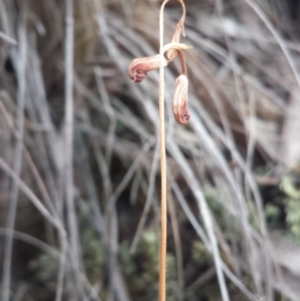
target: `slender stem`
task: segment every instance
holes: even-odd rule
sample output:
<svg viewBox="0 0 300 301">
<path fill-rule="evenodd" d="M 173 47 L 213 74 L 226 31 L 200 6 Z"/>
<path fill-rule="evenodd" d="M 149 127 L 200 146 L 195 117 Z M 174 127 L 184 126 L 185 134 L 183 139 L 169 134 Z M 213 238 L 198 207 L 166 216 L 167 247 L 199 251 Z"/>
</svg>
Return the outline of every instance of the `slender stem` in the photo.
<svg viewBox="0 0 300 301">
<path fill-rule="evenodd" d="M 178 49 L 176 50 L 181 62 L 182 69 L 182 73 L 183 75 L 187 76 L 187 67 L 185 59 L 182 51 Z"/>
<path fill-rule="evenodd" d="M 160 148 L 161 170 L 161 227 L 160 250 L 160 259 L 159 282 L 159 301 L 166 301 L 166 260 L 167 238 L 167 184 L 166 161 L 165 134 L 164 107 L 164 70 L 163 61 L 164 57 L 163 42 L 163 13 L 164 7 L 168 0 L 165 0 L 161 6 L 159 23 L 160 37 L 160 67 L 159 90 L 159 118 L 160 122 L 159 126 L 160 134 Z"/>
<path fill-rule="evenodd" d="M 166 4 L 169 0 L 165 0 L 161 6 L 159 20 L 160 44 L 160 66 L 159 89 L 159 120 L 160 142 L 161 173 L 161 227 L 160 250 L 160 259 L 159 282 L 159 301 L 166 301 L 166 263 L 167 241 L 167 182 L 166 159 L 165 132 L 164 107 L 164 47 L 163 36 L 164 32 L 163 27 L 164 19 L 163 14 L 164 8 Z M 179 0 L 183 8 L 183 19 L 185 16 L 185 6 L 183 0 Z"/>
</svg>

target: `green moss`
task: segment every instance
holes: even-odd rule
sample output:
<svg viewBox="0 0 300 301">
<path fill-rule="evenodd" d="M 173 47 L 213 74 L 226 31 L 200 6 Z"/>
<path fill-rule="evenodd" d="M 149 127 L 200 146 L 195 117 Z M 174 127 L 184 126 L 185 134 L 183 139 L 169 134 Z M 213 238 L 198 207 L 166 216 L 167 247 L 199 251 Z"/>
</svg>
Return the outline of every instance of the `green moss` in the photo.
<svg viewBox="0 0 300 301">
<path fill-rule="evenodd" d="M 196 266 L 201 266 L 210 262 L 211 262 L 211 255 L 204 244 L 200 241 L 196 241 L 193 243 L 192 252 L 192 259 L 194 263 L 198 265 Z"/>
<path fill-rule="evenodd" d="M 83 234 L 81 241 L 82 253 L 85 270 L 88 278 L 91 283 L 94 284 L 102 280 L 103 276 L 104 254 L 103 246 L 98 233 L 88 228 Z"/>
<path fill-rule="evenodd" d="M 35 273 L 35 277 L 36 281 L 43 283 L 49 282 L 53 282 L 57 280 L 58 270 L 59 264 L 58 259 L 57 259 L 52 256 L 48 254 L 42 254 L 37 258 L 29 262 L 29 269 Z"/>
<path fill-rule="evenodd" d="M 286 216 L 286 221 L 290 231 L 290 233 L 288 233 L 288 236 L 291 236 L 294 241 L 300 243 L 300 190 L 296 188 L 296 186 L 293 181 L 292 177 L 285 176 L 282 181 L 280 186 L 282 190 L 286 195 L 286 197 L 284 200 Z"/>
<path fill-rule="evenodd" d="M 216 188 L 211 185 L 206 183 L 203 187 L 203 192 L 206 200 L 210 209 L 213 213 L 214 216 L 220 227 L 224 227 L 227 229 L 228 224 L 226 220 L 225 211 L 223 207 L 218 200 L 217 192 Z"/>
<path fill-rule="evenodd" d="M 104 254 L 103 244 L 102 244 L 99 233 L 94 228 L 90 220 L 90 216 L 92 216 L 91 209 L 82 202 L 78 211 L 78 218 L 80 233 L 80 244 L 84 267 L 88 279 L 91 284 L 102 282 L 103 278 Z M 39 257 L 29 262 L 29 269 L 34 272 L 36 281 L 43 282 L 57 281 L 59 262 L 59 258 L 56 258 L 48 254 L 41 254 Z"/>
<path fill-rule="evenodd" d="M 120 264 L 129 289 L 132 296 L 135 296 L 138 300 L 145 301 L 157 299 L 158 293 L 159 262 L 158 252 L 159 248 L 159 243 L 158 238 L 155 232 L 151 230 L 148 230 L 143 232 L 135 254 L 131 254 L 129 251 L 129 244 L 125 242 L 121 244 L 119 252 Z M 174 255 L 168 252 L 167 257 L 167 300 L 169 301 L 178 300 L 179 288 L 177 278 L 176 260 Z"/>
</svg>

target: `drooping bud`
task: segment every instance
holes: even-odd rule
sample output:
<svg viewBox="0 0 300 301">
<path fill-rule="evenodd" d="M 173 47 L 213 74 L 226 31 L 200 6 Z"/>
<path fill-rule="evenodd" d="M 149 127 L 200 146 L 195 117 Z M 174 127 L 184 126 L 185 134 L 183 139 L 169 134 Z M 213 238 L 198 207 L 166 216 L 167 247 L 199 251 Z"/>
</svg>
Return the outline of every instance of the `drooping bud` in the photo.
<svg viewBox="0 0 300 301">
<path fill-rule="evenodd" d="M 187 124 L 190 118 L 190 116 L 188 112 L 188 79 L 186 75 L 181 75 L 176 79 L 176 83 L 175 92 L 173 98 L 172 107 L 174 115 L 175 118 L 178 123 L 183 124 Z"/>
<path fill-rule="evenodd" d="M 156 56 L 148 57 L 143 57 L 134 59 L 130 65 L 128 71 L 128 73 L 132 81 L 138 83 L 142 81 L 147 75 L 148 72 L 157 69 L 159 69 L 160 65 L 160 55 L 154 55 Z M 163 64 L 163 66 L 167 66 L 168 62 L 164 57 Z"/>
</svg>

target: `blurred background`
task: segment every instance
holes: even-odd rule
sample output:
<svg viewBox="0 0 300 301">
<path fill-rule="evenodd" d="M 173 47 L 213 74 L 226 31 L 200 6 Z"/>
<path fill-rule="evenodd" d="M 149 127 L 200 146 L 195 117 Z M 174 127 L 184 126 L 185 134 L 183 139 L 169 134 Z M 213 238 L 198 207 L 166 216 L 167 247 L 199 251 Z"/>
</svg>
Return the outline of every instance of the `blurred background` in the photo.
<svg viewBox="0 0 300 301">
<path fill-rule="evenodd" d="M 91 300 L 148 301 L 157 299 L 158 290 L 160 183 L 158 133 L 158 71 L 152 71 L 141 84 L 132 83 L 127 73 L 130 62 L 137 57 L 152 56 L 158 53 L 158 19 L 161 0 L 0 0 L 0 223 L 1 301 Z M 168 172 L 168 227 L 167 300 L 182 301 L 252 300 L 257 301 L 300 300 L 300 118 L 299 77 L 300 53 L 300 2 L 296 0 L 185 0 L 187 14 L 182 42 L 194 46 L 184 54 L 188 65 L 190 121 L 187 126 L 178 125 L 173 116 L 171 104 L 176 78 L 182 71 L 177 57 L 165 70 L 166 132 Z M 173 0 L 165 8 L 165 41 L 169 43 L 182 10 L 179 2 Z"/>
</svg>

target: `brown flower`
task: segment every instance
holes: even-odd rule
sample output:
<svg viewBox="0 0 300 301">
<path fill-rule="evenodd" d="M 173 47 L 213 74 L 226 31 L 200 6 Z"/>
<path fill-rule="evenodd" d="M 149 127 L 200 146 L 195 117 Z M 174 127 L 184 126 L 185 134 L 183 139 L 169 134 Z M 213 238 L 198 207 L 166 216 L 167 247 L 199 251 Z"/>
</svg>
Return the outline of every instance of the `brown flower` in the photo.
<svg viewBox="0 0 300 301">
<path fill-rule="evenodd" d="M 188 107 L 188 81 L 187 76 L 183 74 L 176 78 L 176 85 L 172 105 L 174 116 L 177 122 L 181 124 L 187 124 L 190 118 L 187 107 Z"/>
<path fill-rule="evenodd" d="M 142 81 L 147 75 L 148 72 L 157 69 L 159 69 L 160 65 L 160 58 L 159 54 L 151 57 L 145 57 L 137 58 L 133 60 L 129 67 L 128 73 L 132 81 L 138 83 Z M 168 62 L 164 57 L 163 66 L 167 66 Z"/>
</svg>

